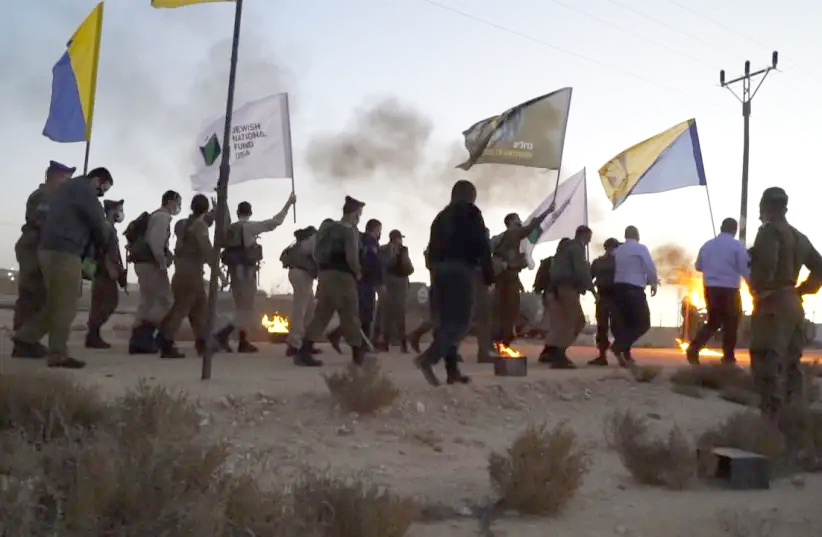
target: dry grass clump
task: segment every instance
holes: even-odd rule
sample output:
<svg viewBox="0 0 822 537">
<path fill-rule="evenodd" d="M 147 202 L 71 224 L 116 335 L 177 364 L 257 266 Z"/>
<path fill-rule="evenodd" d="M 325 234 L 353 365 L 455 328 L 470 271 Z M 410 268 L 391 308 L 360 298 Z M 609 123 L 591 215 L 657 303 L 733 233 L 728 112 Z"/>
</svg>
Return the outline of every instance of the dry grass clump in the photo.
<svg viewBox="0 0 822 537">
<path fill-rule="evenodd" d="M 46 441 L 63 436 L 72 429 L 79 428 L 87 430 L 99 425 L 107 416 L 106 406 L 96 391 L 78 385 L 64 376 L 53 373 L 21 374 L 0 374 L 0 431 L 9 430 L 24 432 L 31 441 Z"/>
<path fill-rule="evenodd" d="M 660 366 L 650 365 L 637 365 L 631 368 L 631 372 L 635 380 L 640 383 L 649 383 L 654 381 L 664 369 Z"/>
<path fill-rule="evenodd" d="M 672 388 L 673 392 L 684 396 L 693 398 L 700 399 L 704 398 L 705 394 L 703 389 L 696 385 L 682 384 L 674 384 Z"/>
<path fill-rule="evenodd" d="M 345 410 L 362 414 L 369 414 L 392 404 L 399 394 L 399 391 L 391 380 L 381 372 L 379 364 L 376 360 L 367 360 L 361 365 L 350 364 L 341 372 L 332 374 L 324 377 L 329 390 L 332 396 Z"/>
<path fill-rule="evenodd" d="M 501 505 L 524 514 L 555 514 L 565 507 L 582 485 L 583 479 L 590 469 L 591 463 L 589 451 L 580 445 L 577 434 L 564 422 L 553 429 L 548 429 L 545 425 L 528 427 L 513 443 L 505 454 L 492 453 L 489 459 L 489 472 L 492 485 L 499 496 Z"/>
<path fill-rule="evenodd" d="M 681 431 L 675 426 L 665 439 L 651 437 L 648 426 L 647 420 L 636 415 L 630 411 L 617 411 L 606 420 L 605 433 L 607 443 L 617 451 L 623 464 L 638 482 L 645 484 L 680 489 L 684 489 L 696 474 L 696 458 L 690 445 Z"/>
<path fill-rule="evenodd" d="M 673 384 L 679 386 L 695 386 L 706 389 L 719 391 L 731 386 L 753 392 L 755 388 L 752 376 L 744 369 L 719 363 L 696 366 L 687 366 L 676 371 L 670 379 Z"/>
<path fill-rule="evenodd" d="M 309 471 L 303 473 L 291 490 L 293 497 L 293 515 L 296 520 L 312 522 L 308 527 L 324 537 L 401 537 L 406 534 L 419 512 L 419 507 L 414 501 L 397 496 L 384 487 L 377 486 L 358 476 L 346 478 L 332 475 L 326 471 Z"/>
<path fill-rule="evenodd" d="M 779 418 L 779 427 L 785 437 L 790 458 L 789 462 L 805 471 L 812 472 L 822 471 L 822 412 L 816 409 L 811 409 L 804 405 L 792 405 L 783 410 Z"/>
<path fill-rule="evenodd" d="M 303 479 L 296 484 L 291 495 L 263 488 L 257 479 L 258 459 L 244 466 L 224 443 L 211 441 L 199 431 L 200 416 L 195 404 L 184 395 L 141 383 L 136 390 L 115 401 L 104 403 L 94 391 L 79 387 L 57 375 L 46 378 L 48 393 L 41 396 L 36 388 L 40 376 L 21 375 L 15 382 L 0 374 L 0 385 L 9 388 L 0 398 L 2 422 L 0 440 L 0 537 L 85 537 L 92 536 L 141 537 L 159 535 L 167 537 L 242 537 L 271 535 L 281 537 L 402 537 L 416 514 L 411 502 L 365 484 L 361 480 Z M 48 415 L 61 426 L 48 429 Z"/>
<path fill-rule="evenodd" d="M 700 475 L 714 475 L 713 458 L 709 456 L 711 450 L 716 447 L 728 447 L 740 449 L 768 457 L 776 465 L 785 460 L 786 452 L 786 444 L 785 437 L 776 424 L 761 416 L 758 412 L 746 411 L 732 416 L 718 426 L 702 434 L 697 441 L 697 447 L 705 456 L 700 458 L 699 465 Z"/>
<path fill-rule="evenodd" d="M 759 404 L 759 396 L 745 388 L 731 385 L 724 388 L 719 392 L 719 396 L 724 400 L 745 406 L 752 407 L 757 407 Z"/>
</svg>

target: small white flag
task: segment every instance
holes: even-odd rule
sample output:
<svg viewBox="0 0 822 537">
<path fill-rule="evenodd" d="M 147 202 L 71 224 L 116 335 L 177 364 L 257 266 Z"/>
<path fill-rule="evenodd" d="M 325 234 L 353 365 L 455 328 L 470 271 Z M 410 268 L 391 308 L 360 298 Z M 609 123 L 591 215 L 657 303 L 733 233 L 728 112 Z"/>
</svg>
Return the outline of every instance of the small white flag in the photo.
<svg viewBox="0 0 822 537">
<path fill-rule="evenodd" d="M 232 120 L 230 154 L 230 174 L 229 185 L 257 179 L 292 179 L 293 171 L 288 94 L 281 93 L 250 102 L 234 110 Z M 224 144 L 222 139 L 225 127 L 225 116 L 210 123 L 201 133 L 197 140 L 195 157 L 196 171 L 191 176 L 192 189 L 197 192 L 212 192 L 217 184 Z"/>
<path fill-rule="evenodd" d="M 525 222 L 526 225 L 549 208 L 551 203 L 555 201 L 555 210 L 544 219 L 539 229 L 530 236 L 522 241 L 520 251 L 525 254 L 530 268 L 534 268 L 535 264 L 532 257 L 533 249 L 538 243 L 559 240 L 565 237 L 573 238 L 578 226 L 588 224 L 587 202 L 586 171 L 584 167 L 580 172 L 562 182 L 556 190 L 556 198 L 553 191 L 528 218 Z"/>
</svg>

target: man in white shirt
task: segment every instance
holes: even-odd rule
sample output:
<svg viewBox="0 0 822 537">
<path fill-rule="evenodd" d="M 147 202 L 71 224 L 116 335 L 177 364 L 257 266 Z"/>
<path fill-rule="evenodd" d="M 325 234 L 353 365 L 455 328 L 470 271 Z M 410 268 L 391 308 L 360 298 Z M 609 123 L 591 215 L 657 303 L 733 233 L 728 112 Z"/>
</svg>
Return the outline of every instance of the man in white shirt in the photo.
<svg viewBox="0 0 822 537">
<path fill-rule="evenodd" d="M 626 367 L 632 365 L 631 346 L 650 329 L 650 313 L 644 288 L 650 285 L 652 297 L 656 295 L 658 283 L 657 270 L 647 247 L 639 243 L 639 233 L 636 227 L 628 226 L 625 231 L 625 241 L 614 250 L 615 271 L 614 276 L 614 319 L 612 330 L 614 334 L 612 349 L 620 365 Z"/>
<path fill-rule="evenodd" d="M 708 321 L 700 330 L 689 346 L 687 352 L 688 362 L 695 365 L 699 365 L 699 352 L 715 332 L 721 328 L 723 343 L 723 363 L 735 364 L 734 350 L 736 345 L 739 320 L 742 312 L 739 288 L 742 279 L 748 280 L 750 276 L 750 258 L 743 244 L 735 238 L 737 227 L 736 219 L 728 218 L 722 222 L 719 235 L 705 243 L 700 249 L 696 262 L 696 270 L 703 273 L 704 294 L 708 312 Z"/>
</svg>

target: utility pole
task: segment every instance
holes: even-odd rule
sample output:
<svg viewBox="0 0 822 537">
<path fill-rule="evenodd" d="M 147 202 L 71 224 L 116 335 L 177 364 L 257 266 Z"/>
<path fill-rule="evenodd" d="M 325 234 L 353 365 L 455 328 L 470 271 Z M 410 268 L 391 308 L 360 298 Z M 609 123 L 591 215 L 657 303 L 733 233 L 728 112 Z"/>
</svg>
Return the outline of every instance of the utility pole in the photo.
<svg viewBox="0 0 822 537">
<path fill-rule="evenodd" d="M 720 85 L 728 89 L 742 104 L 742 110 L 744 121 L 742 178 L 741 197 L 741 212 L 739 224 L 739 238 L 744 245 L 746 240 L 748 197 L 749 140 L 751 101 L 758 91 L 770 71 L 777 69 L 778 51 L 773 51 L 772 56 L 772 65 L 751 73 L 749 60 L 745 62 L 743 75 L 729 81 L 725 81 L 725 70 L 720 70 Z M 742 96 L 737 95 L 730 86 L 738 82 L 742 82 Z M 760 75 L 762 75 L 755 89 L 751 92 L 751 80 Z"/>
</svg>

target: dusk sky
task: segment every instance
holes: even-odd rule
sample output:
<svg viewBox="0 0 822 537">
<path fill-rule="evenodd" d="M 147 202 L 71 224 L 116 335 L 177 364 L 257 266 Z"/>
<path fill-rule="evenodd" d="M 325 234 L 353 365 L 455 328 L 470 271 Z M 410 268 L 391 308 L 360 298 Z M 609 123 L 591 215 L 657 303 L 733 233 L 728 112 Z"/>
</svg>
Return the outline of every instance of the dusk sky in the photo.
<svg viewBox="0 0 822 537">
<path fill-rule="evenodd" d="M 533 97 L 567 86 L 574 88 L 561 177 L 565 178 L 587 166 L 590 221 L 597 244 L 635 224 L 649 248 L 676 242 L 693 255 L 712 232 L 704 188 L 631 198 L 612 212 L 596 173 L 600 166 L 627 147 L 690 118 L 696 118 L 717 229 L 723 217 L 739 217 L 742 140 L 741 104 L 718 84 L 720 68 L 731 78 L 741 75 L 746 58 L 755 70 L 769 65 L 773 49 L 780 51 L 780 71 L 769 74 L 752 107 L 748 243 L 752 244 L 758 225 L 758 201 L 763 188 L 782 185 L 790 196 L 788 219 L 822 249 L 822 230 L 818 223 L 822 191 L 811 165 L 822 144 L 816 121 L 821 113 L 817 88 L 822 74 L 814 59 L 822 56 L 816 32 L 822 8 L 807 0 L 715 2 L 704 0 L 348 0 L 246 0 L 236 103 L 287 90 L 292 100 L 297 218 L 262 239 L 267 259 L 260 284 L 265 290 L 288 291 L 286 275 L 277 259 L 296 229 L 339 215 L 345 193 L 366 201 L 364 217 L 383 220 L 385 238 L 393 227 L 403 230 L 418 272 L 411 279 L 428 280 L 421 256 L 434 214 L 445 205 L 454 177 L 473 178 L 483 166 L 455 174 L 454 144 L 462 143 L 461 132 L 473 123 Z M 126 221 L 158 206 L 163 190 L 176 189 L 184 195 L 184 215 L 192 195 L 188 177 L 194 167 L 191 156 L 202 124 L 224 112 L 234 5 L 221 3 L 168 10 L 151 9 L 149 0 L 107 1 L 106 6 L 90 166 L 107 165 L 116 181 L 108 197 L 125 200 Z M 64 52 L 66 41 L 96 4 L 95 0 L 7 0 L 0 24 L 0 118 L 0 144 L 6 187 L 0 202 L 0 266 L 16 267 L 13 248 L 23 221 L 25 197 L 40 183 L 49 158 L 82 168 L 83 144 L 57 145 L 40 135 L 48 112 L 52 66 Z M 407 151 L 388 146 L 367 171 L 341 180 L 329 177 L 307 159 L 310 146 L 349 130 L 360 114 L 381 103 L 401 111 L 417 137 Z M 536 172 L 481 180 L 480 205 L 492 234 L 502 232 L 504 214 L 516 210 L 525 218 L 554 187 L 554 175 Z M 260 180 L 233 187 L 228 195 L 232 214 L 239 201 L 252 201 L 256 218 L 276 213 L 290 192 L 290 182 Z M 654 324 L 676 320 L 675 290 L 667 288 L 650 301 Z M 535 251 L 539 258 L 552 254 L 556 243 L 547 243 Z M 814 315 L 816 300 L 806 302 L 809 317 Z M 529 288 L 534 271 L 522 275 Z"/>
</svg>

